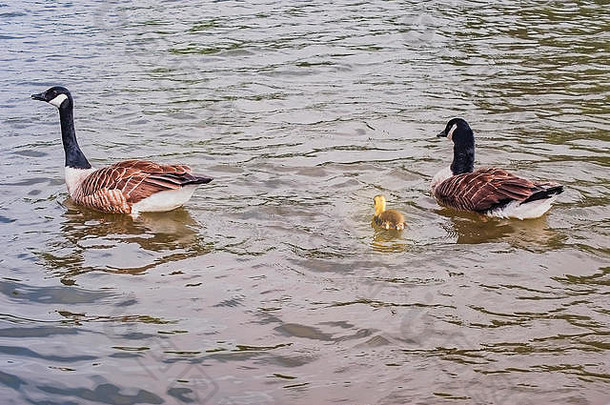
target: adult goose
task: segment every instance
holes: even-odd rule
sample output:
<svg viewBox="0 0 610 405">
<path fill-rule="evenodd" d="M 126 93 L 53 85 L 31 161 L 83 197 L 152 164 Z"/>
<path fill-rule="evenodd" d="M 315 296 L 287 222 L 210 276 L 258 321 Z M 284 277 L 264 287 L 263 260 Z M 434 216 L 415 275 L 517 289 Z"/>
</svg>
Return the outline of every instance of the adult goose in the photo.
<svg viewBox="0 0 610 405">
<path fill-rule="evenodd" d="M 31 99 L 48 102 L 59 110 L 62 138 L 65 155 L 65 180 L 70 197 L 78 204 L 103 212 L 131 214 L 136 217 L 139 212 L 158 212 L 169 211 L 179 207 L 189 200 L 197 187 L 201 184 L 210 183 L 211 177 L 192 174 L 189 166 L 159 164 L 146 160 L 125 160 L 100 169 L 93 169 L 77 143 L 73 119 L 73 98 L 66 88 L 57 86 L 38 94 L 32 94 Z"/>
<path fill-rule="evenodd" d="M 475 142 L 473 131 L 465 120 L 460 118 L 453 118 L 447 124 L 444 130 L 437 137 L 446 137 L 454 143 L 454 154 L 451 166 L 438 172 L 434 177 L 431 184 L 431 191 L 440 205 L 459 210 L 475 212 L 494 217 L 526 219 L 539 217 L 549 210 L 559 194 L 563 193 L 563 186 L 554 182 L 529 180 L 515 175 L 502 169 L 494 168 L 482 168 L 474 171 Z"/>
</svg>

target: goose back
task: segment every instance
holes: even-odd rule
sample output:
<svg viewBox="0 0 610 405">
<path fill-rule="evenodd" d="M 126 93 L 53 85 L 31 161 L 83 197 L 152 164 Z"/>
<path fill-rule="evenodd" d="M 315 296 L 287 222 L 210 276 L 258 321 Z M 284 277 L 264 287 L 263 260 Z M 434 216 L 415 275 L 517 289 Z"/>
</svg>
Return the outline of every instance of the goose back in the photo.
<svg viewBox="0 0 610 405">
<path fill-rule="evenodd" d="M 535 193 L 542 190 L 544 184 L 551 183 L 537 183 L 514 175 L 502 169 L 494 168 L 483 168 L 470 173 L 465 173 L 453 176 L 442 182 L 434 189 L 434 195 L 441 204 L 455 209 L 481 212 L 485 212 L 506 204 L 512 201 L 525 201 Z"/>
<path fill-rule="evenodd" d="M 191 173 L 191 169 L 185 165 L 165 165 L 145 160 L 127 160 L 91 172 L 71 193 L 71 197 L 78 203 L 102 211 L 120 213 L 131 213 L 133 205 L 159 192 L 177 190 L 189 185 L 194 185 L 207 183 L 213 179 L 203 176 L 196 176 Z"/>
</svg>

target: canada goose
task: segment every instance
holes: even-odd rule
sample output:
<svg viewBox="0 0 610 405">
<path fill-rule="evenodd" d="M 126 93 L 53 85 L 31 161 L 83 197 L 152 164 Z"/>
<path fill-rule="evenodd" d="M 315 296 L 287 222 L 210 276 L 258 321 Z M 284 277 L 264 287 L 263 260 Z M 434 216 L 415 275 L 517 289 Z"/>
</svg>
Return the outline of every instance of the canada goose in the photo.
<svg viewBox="0 0 610 405">
<path fill-rule="evenodd" d="M 494 217 L 526 219 L 539 217 L 549 210 L 559 194 L 563 193 L 563 186 L 554 182 L 543 182 L 533 181 L 516 176 L 504 170 L 496 168 L 482 168 L 474 171 L 475 144 L 473 131 L 465 120 L 460 118 L 453 118 L 447 124 L 445 128 L 437 137 L 446 137 L 454 143 L 454 157 L 450 166 L 438 172 L 434 177 L 431 183 L 431 191 L 440 205 L 463 211 L 471 211 Z"/>
<path fill-rule="evenodd" d="M 103 212 L 131 214 L 135 216 L 140 212 L 158 212 L 169 211 L 181 206 L 190 199 L 195 189 L 201 184 L 210 183 L 211 177 L 191 174 L 191 169 L 184 165 L 164 165 L 145 160 L 127 160 L 99 169 L 93 169 L 77 143 L 73 119 L 73 100 L 69 91 L 63 87 L 53 87 L 40 94 L 32 94 L 31 99 L 48 102 L 59 110 L 63 145 L 65 153 L 65 180 L 70 197 L 77 203 Z"/>
<path fill-rule="evenodd" d="M 398 211 L 392 209 L 386 210 L 386 198 L 382 195 L 376 195 L 374 198 L 374 205 L 375 211 L 373 219 L 374 224 L 386 229 L 387 230 L 392 229 L 400 231 L 404 229 L 406 223 L 402 214 Z"/>
</svg>

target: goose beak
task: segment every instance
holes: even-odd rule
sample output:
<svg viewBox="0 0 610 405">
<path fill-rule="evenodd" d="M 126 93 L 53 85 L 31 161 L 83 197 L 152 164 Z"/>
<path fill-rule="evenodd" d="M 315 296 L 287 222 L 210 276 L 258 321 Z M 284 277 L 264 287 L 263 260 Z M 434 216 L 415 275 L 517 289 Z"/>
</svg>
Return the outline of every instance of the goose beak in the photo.
<svg viewBox="0 0 610 405">
<path fill-rule="evenodd" d="M 33 100 L 46 101 L 45 97 L 45 93 L 39 93 L 37 94 L 32 94 L 31 97 Z"/>
<path fill-rule="evenodd" d="M 445 137 L 448 135 L 444 132 L 446 131 L 444 130 L 442 131 L 435 136 L 437 137 Z"/>
</svg>

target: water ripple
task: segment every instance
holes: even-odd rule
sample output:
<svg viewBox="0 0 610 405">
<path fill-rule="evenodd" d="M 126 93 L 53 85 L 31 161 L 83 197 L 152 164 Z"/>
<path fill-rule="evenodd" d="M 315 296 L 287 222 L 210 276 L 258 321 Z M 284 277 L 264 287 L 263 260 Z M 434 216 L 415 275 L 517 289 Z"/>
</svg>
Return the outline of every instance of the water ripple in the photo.
<svg viewBox="0 0 610 405">
<path fill-rule="evenodd" d="M 352 1 L 283 3 L 274 1 L 197 3 L 190 1 L 157 3 L 146 0 L 46 4 L 29 0 L 0 6 L 2 82 L 0 166 L 4 175 L 0 182 L 1 268 L 3 360 L 7 366 L 0 374 L 6 401 L 34 403 L 376 403 L 604 403 L 607 399 L 608 176 L 609 14 L 600 2 L 415 2 Z M 97 213 L 76 206 L 67 198 L 61 168 L 63 161 L 56 111 L 28 99 L 30 94 L 61 83 L 73 91 L 80 144 L 95 166 L 130 157 L 180 161 L 216 178 L 198 191 L 186 207 L 164 215 L 142 215 L 139 219 Z M 466 116 L 477 136 L 477 166 L 500 165 L 526 177 L 559 180 L 567 189 L 548 216 L 534 221 L 488 220 L 439 208 L 428 191 L 433 173 L 450 163 L 451 146 L 435 137 L 450 116 Z M 377 232 L 371 226 L 373 195 L 383 193 L 406 216 L 407 228 L 401 233 Z"/>
</svg>

